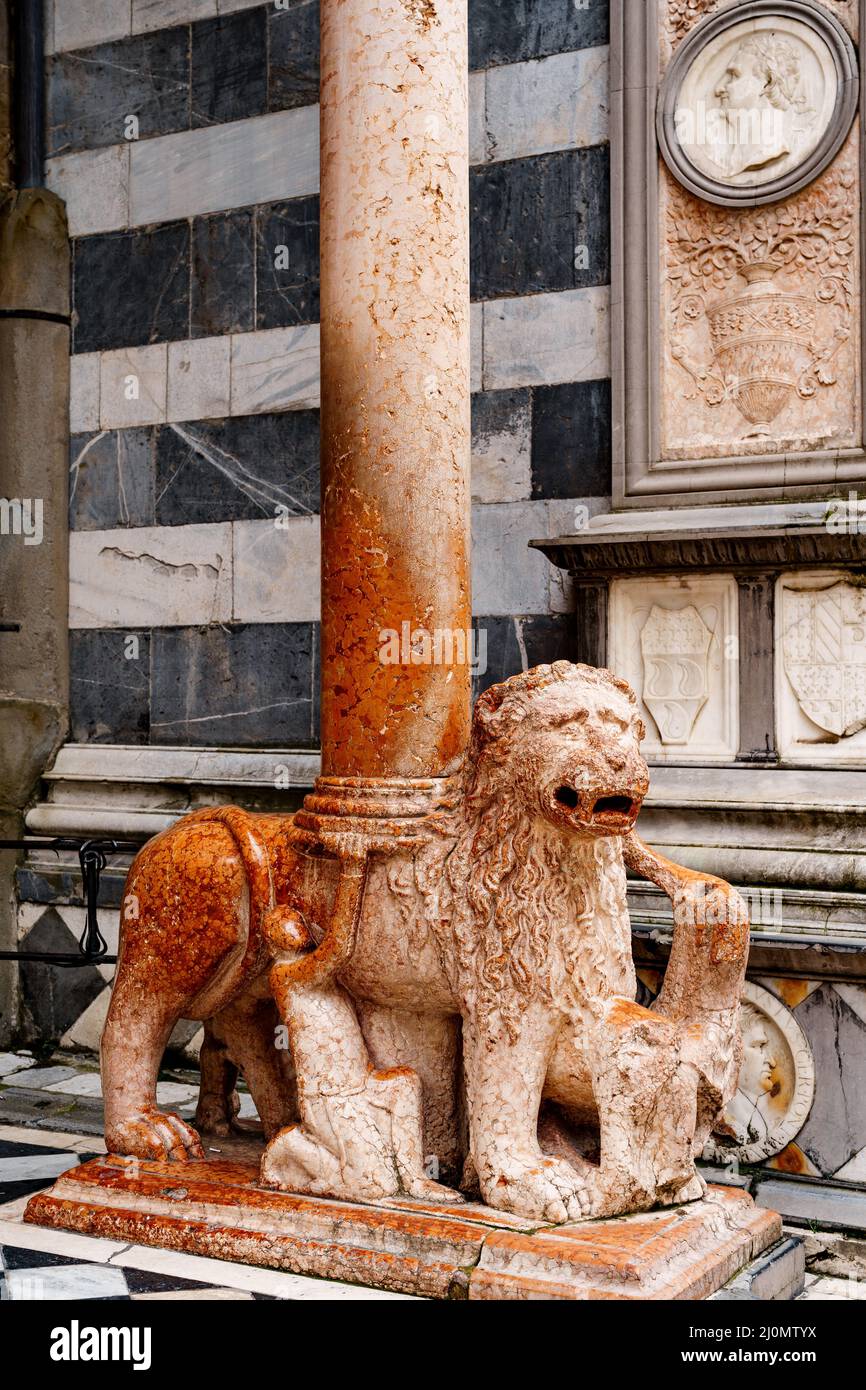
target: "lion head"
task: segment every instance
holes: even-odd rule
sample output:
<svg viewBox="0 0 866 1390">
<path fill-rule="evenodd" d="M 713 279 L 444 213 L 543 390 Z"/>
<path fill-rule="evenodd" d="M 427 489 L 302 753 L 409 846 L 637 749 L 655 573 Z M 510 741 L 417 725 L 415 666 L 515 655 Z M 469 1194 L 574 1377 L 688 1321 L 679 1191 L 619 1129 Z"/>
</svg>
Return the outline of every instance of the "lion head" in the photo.
<svg viewBox="0 0 866 1390">
<path fill-rule="evenodd" d="M 582 1007 L 621 988 L 633 969 L 625 897 L 625 875 L 617 839 L 632 829 L 648 787 L 648 770 L 638 748 L 644 732 L 629 685 L 606 670 L 560 662 L 523 673 L 485 692 L 477 702 L 460 803 L 441 828 L 448 840 L 419 860 L 416 870 L 445 964 L 468 1012 L 502 1024 L 513 1035 L 518 1018 L 540 988 L 557 1005 Z"/>
<path fill-rule="evenodd" d="M 529 814 L 540 813 L 554 828 L 584 837 L 622 835 L 633 828 L 649 786 L 648 769 L 639 749 L 646 732 L 638 712 L 636 698 L 628 684 L 607 670 L 563 662 L 530 670 L 488 690 L 477 701 L 468 762 L 473 783 L 469 794 L 483 797 L 487 791 L 499 794 L 505 781 L 510 795 L 520 800 Z"/>
</svg>

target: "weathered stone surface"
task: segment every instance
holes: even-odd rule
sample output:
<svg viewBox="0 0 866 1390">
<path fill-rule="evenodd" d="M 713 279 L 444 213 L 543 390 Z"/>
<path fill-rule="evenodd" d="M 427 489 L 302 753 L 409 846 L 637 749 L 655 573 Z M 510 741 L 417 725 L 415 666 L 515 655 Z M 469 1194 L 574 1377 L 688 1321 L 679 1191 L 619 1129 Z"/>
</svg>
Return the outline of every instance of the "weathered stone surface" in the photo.
<svg viewBox="0 0 866 1390">
<path fill-rule="evenodd" d="M 318 407 L 320 394 L 319 349 L 320 336 L 318 323 L 291 328 L 266 330 L 252 334 L 241 334 L 233 337 L 231 351 L 231 414 L 238 415 L 278 410 Z"/>
<path fill-rule="evenodd" d="M 255 117 L 266 112 L 268 99 L 267 21 L 265 7 L 207 20 L 193 25 L 191 32 L 191 126 L 195 128 Z"/>
<path fill-rule="evenodd" d="M 129 175 L 130 149 L 128 145 L 116 144 L 107 148 L 66 155 L 48 161 L 46 168 L 46 183 L 66 204 L 70 233 L 72 237 L 108 232 L 124 228 L 129 224 Z"/>
<path fill-rule="evenodd" d="M 570 498 L 609 497 L 611 489 L 611 389 L 609 379 L 567 383 L 557 386 L 535 388 L 532 398 L 532 498 Z"/>
<path fill-rule="evenodd" d="M 484 503 L 512 502 L 527 499 L 530 494 L 531 402 L 529 391 L 511 391 L 476 393 L 472 400 L 472 500 Z"/>
<path fill-rule="evenodd" d="M 483 308 L 483 382 L 485 390 L 534 385 L 543 385 L 604 378 L 610 375 L 609 291 L 606 286 L 484 302 Z"/>
<path fill-rule="evenodd" d="M 549 151 L 602 144 L 608 140 L 608 51 L 606 46 L 548 57 L 539 61 L 491 69 L 487 74 L 485 123 L 489 157 L 495 160 L 514 159 Z"/>
<path fill-rule="evenodd" d="M 253 239 L 253 214 L 249 209 L 233 213 L 194 219 L 192 231 L 192 264 L 190 334 L 193 338 L 245 331 L 254 328 L 255 273 Z"/>
<path fill-rule="evenodd" d="M 130 33 L 130 0 L 60 0 L 54 7 L 54 48 L 59 51 L 78 48 L 124 37 Z"/>
<path fill-rule="evenodd" d="M 238 522 L 233 528 L 234 617 L 236 621 L 258 623 L 318 621 L 320 616 L 320 532 L 319 517 L 287 517 L 278 527 L 273 520 Z"/>
<path fill-rule="evenodd" d="M 550 568 L 538 553 L 525 550 L 529 542 L 547 531 L 547 511 L 544 503 L 527 501 L 523 503 L 476 505 L 473 509 L 473 540 L 472 553 L 473 603 L 477 613 L 487 615 L 539 614 L 548 612 Z M 519 567 L 508 561 L 516 553 L 523 553 L 523 561 Z"/>
<path fill-rule="evenodd" d="M 144 347 L 136 347 L 99 354 L 99 424 L 104 428 L 138 426 L 164 421 L 166 417 L 167 383 L 167 345 L 163 343 Z"/>
<path fill-rule="evenodd" d="M 75 352 L 88 352 L 130 347 L 188 337 L 190 277 L 189 226 L 184 222 L 145 231 L 79 238 L 75 243 L 74 268 Z"/>
<path fill-rule="evenodd" d="M 308 516 L 319 512 L 319 424 L 317 412 L 300 410 L 274 414 L 252 415 L 159 428 L 156 433 L 156 523 L 161 525 L 269 518 L 272 524 L 282 516 Z"/>
<path fill-rule="evenodd" d="M 168 343 L 166 419 L 170 422 L 185 421 L 226 416 L 230 408 L 230 373 L 231 339 L 226 336 Z"/>
<path fill-rule="evenodd" d="M 438 1208 L 405 1198 L 386 1208 L 320 1201 L 255 1187 L 255 1163 L 212 1159 L 183 1166 L 98 1158 L 79 1165 L 31 1200 L 25 1220 L 90 1234 L 367 1284 L 441 1299 L 699 1299 L 708 1297 L 782 1234 L 779 1219 L 753 1208 L 749 1197 L 718 1188 L 689 1209 L 597 1223 L 590 1228 L 528 1228 L 528 1224 L 472 1204 Z M 196 1205 L 195 1225 L 180 1218 L 179 1198 L 166 1193 L 168 1185 Z"/>
<path fill-rule="evenodd" d="M 866 1078 L 866 1022 L 857 1015 L 831 985 L 824 984 L 797 1007 L 797 1021 L 806 1033 L 815 1057 L 816 1072 L 820 1079 L 810 1117 L 798 1136 L 797 1143 L 814 1163 L 821 1174 L 833 1174 L 866 1145 L 866 1115 L 862 1107 L 852 1104 L 849 1091 L 851 1077 Z"/>
<path fill-rule="evenodd" d="M 189 126 L 190 83 L 189 78 L 189 29 L 176 27 L 153 34 L 89 48 L 85 54 L 65 53 L 50 59 L 48 75 L 48 152 L 51 156 L 116 144 L 130 138 L 128 118 L 134 116 L 139 124 L 135 138 L 145 139 Z"/>
<path fill-rule="evenodd" d="M 218 0 L 132 0 L 132 32 L 136 33 L 171 27 L 172 25 L 216 16 L 219 8 Z M 228 5 L 224 4 L 222 8 L 227 9 Z"/>
<path fill-rule="evenodd" d="M 74 434 L 90 431 L 98 431 L 100 424 L 100 356 L 95 354 L 77 354 L 70 359 L 70 430 Z"/>
<path fill-rule="evenodd" d="M 136 744 L 147 742 L 149 731 L 150 636 L 147 632 L 80 630 L 70 633 L 70 697 L 72 738 L 78 742 L 129 743 Z"/>
<path fill-rule="evenodd" d="M 130 220 L 133 225 L 161 222 L 316 193 L 318 186 L 318 107 L 311 106 L 139 142 L 131 147 Z"/>
<path fill-rule="evenodd" d="M 100 530 L 126 526 L 146 526 L 154 522 L 154 441 L 152 431 L 146 428 L 72 435 L 70 446 L 69 524 L 72 530 Z"/>
<path fill-rule="evenodd" d="M 72 628 L 159 626 L 230 621 L 232 612 L 231 529 L 228 524 L 211 526 L 139 527 L 133 530 L 77 531 L 70 534 L 70 570 L 69 621 Z"/>
<path fill-rule="evenodd" d="M 152 695 L 151 742 L 187 745 L 239 745 L 267 747 L 310 746 L 314 741 L 312 719 L 316 632 L 311 623 L 281 623 L 154 631 L 151 649 Z"/>
</svg>

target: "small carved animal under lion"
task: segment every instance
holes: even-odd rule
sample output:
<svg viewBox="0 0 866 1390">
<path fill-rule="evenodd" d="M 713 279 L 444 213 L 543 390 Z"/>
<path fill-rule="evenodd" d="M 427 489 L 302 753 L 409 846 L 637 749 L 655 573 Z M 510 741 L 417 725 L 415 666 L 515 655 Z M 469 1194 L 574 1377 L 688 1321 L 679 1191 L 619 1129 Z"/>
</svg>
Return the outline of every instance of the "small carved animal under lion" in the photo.
<svg viewBox="0 0 866 1390">
<path fill-rule="evenodd" d="M 235 1124 L 237 1071 L 245 1076 L 266 1136 L 260 1181 L 273 1188 L 367 1202 L 409 1197 L 454 1203 L 458 1184 L 494 1208 L 539 1221 L 566 1222 L 695 1200 L 705 1189 L 693 1163 L 735 1087 L 740 1063 L 739 1006 L 748 949 L 748 920 L 742 899 L 722 880 L 673 865 L 643 845 L 634 826 L 648 787 L 648 770 L 639 750 L 644 731 L 632 689 L 606 670 L 560 662 L 515 676 L 479 697 L 456 798 L 431 816 L 416 847 L 373 853 L 360 836 L 347 833 L 329 858 L 300 851 L 291 816 L 227 808 L 193 813 L 145 845 L 130 868 L 122 917 L 120 960 L 102 1045 L 107 1148 L 115 1154 L 184 1161 L 203 1156 L 199 1132 L 156 1106 L 156 1077 L 167 1040 L 179 1018 L 204 1021 L 199 1131 L 226 1135 Z M 674 903 L 674 935 L 664 986 L 650 1009 L 638 1005 L 626 896 L 626 868 L 660 886 Z M 289 1032 L 290 1052 L 274 1046 L 279 1024 Z"/>
</svg>

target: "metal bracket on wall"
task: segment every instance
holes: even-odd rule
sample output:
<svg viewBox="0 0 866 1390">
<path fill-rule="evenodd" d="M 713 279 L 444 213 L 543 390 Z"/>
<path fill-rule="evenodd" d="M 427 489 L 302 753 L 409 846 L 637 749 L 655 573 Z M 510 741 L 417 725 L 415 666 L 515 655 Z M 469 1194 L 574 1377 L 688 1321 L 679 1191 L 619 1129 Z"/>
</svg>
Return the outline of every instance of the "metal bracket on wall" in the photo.
<svg viewBox="0 0 866 1390">
<path fill-rule="evenodd" d="M 41 963 L 62 968 L 74 968 L 96 964 L 116 964 L 118 956 L 108 954 L 108 948 L 98 926 L 97 908 L 100 880 L 109 853 L 137 851 L 141 844 L 132 841 L 65 838 L 46 839 L 32 837 L 23 839 L 0 839 L 0 850 L 43 849 L 51 851 L 73 850 L 78 854 L 82 877 L 86 914 L 86 925 L 80 941 L 78 955 L 28 951 L 0 951 L 0 960 Z"/>
</svg>

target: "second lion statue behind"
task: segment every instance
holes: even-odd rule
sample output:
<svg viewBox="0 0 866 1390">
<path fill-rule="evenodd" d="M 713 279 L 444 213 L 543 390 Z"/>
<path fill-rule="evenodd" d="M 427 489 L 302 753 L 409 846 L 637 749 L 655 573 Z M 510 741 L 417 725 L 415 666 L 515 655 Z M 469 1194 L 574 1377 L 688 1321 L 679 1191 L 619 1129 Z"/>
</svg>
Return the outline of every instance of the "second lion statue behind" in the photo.
<svg viewBox="0 0 866 1390">
<path fill-rule="evenodd" d="M 121 955 L 102 1048 L 108 1151 L 183 1161 L 203 1154 L 195 1129 L 156 1107 L 156 1078 L 165 1043 L 180 1017 L 205 1021 L 199 1128 L 224 1133 L 233 1123 L 237 1069 L 243 1071 L 266 1132 L 261 1181 L 288 1190 L 367 1201 L 407 1196 L 452 1203 L 459 1194 L 430 1171 L 479 1189 L 486 1204 L 531 1219 L 558 1222 L 641 1210 L 700 1197 L 704 1188 L 693 1163 L 736 1085 L 740 1059 L 738 1015 L 748 947 L 748 921 L 742 899 L 723 881 L 675 866 L 645 847 L 634 831 L 649 779 L 639 746 L 644 733 L 633 691 L 608 671 L 560 662 L 521 674 L 486 692 L 478 701 L 457 797 L 430 816 L 416 845 L 385 852 L 346 832 L 328 859 L 305 853 L 291 816 L 253 815 L 233 808 L 195 813 L 146 844 L 130 870 L 124 902 Z M 626 867 L 658 884 L 674 902 L 674 937 L 664 985 L 651 1010 L 638 1005 L 626 895 Z M 291 1057 L 273 1045 L 280 1024 L 289 1034 Z"/>
</svg>

